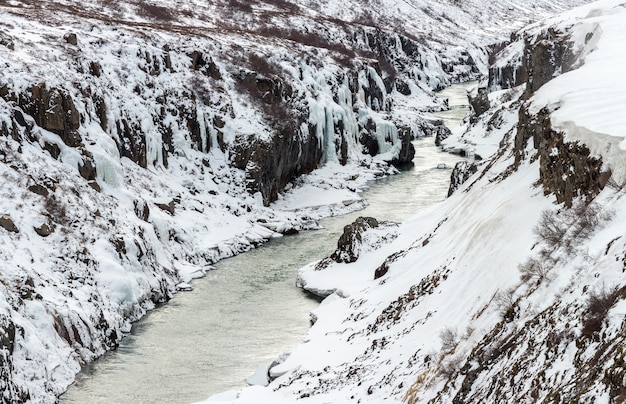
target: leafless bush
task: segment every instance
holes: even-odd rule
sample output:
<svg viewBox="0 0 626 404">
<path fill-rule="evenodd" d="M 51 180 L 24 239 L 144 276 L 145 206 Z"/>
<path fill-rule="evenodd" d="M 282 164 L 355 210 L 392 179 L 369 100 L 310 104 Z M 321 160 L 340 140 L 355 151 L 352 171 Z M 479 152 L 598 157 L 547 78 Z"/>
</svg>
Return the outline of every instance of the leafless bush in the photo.
<svg viewBox="0 0 626 404">
<path fill-rule="evenodd" d="M 608 187 L 617 191 L 620 191 L 626 188 L 626 179 L 624 179 L 620 181 L 612 175 L 607 182 Z"/>
<path fill-rule="evenodd" d="M 541 283 L 545 278 L 546 280 L 549 270 L 551 269 L 547 262 L 540 261 L 535 258 L 529 258 L 525 263 L 518 265 L 518 269 L 520 272 L 520 279 L 524 282 L 528 282 L 532 280 L 535 280 L 537 284 Z"/>
<path fill-rule="evenodd" d="M 69 224 L 70 220 L 68 216 L 66 206 L 62 202 L 58 201 L 54 195 L 50 195 L 46 200 L 45 204 L 45 208 L 47 213 L 52 221 L 64 225 Z"/>
<path fill-rule="evenodd" d="M 586 311 L 582 321 L 583 326 L 582 335 L 586 337 L 591 337 L 600 330 L 608 312 L 616 302 L 620 296 L 623 296 L 626 287 L 621 288 L 615 287 L 607 289 L 603 288 L 591 292 L 587 301 Z"/>
<path fill-rule="evenodd" d="M 360 12 L 354 20 L 353 22 L 362 25 L 372 27 L 377 27 L 378 25 L 371 11 L 367 10 Z"/>
<path fill-rule="evenodd" d="M 545 257 L 549 257 L 552 251 L 559 247 L 565 248 L 568 253 L 573 253 L 582 240 L 589 238 L 602 222 L 609 220 L 613 214 L 603 209 L 597 204 L 591 204 L 581 200 L 574 203 L 572 208 L 560 211 L 556 211 L 547 210 L 542 212 L 539 222 L 534 231 L 541 241 L 545 242 L 546 248 L 540 253 Z"/>
<path fill-rule="evenodd" d="M 229 0 L 228 5 L 231 10 L 237 10 L 246 13 L 250 13 L 253 11 L 251 6 L 249 2 L 245 1 L 235 0 Z"/>
<path fill-rule="evenodd" d="M 535 234 L 543 241 L 545 242 L 549 249 L 558 246 L 561 242 L 567 231 L 567 227 L 559 218 L 557 213 L 550 210 L 546 210 L 542 212 L 538 225 L 534 229 Z"/>
<path fill-rule="evenodd" d="M 262 55 L 253 52 L 248 55 L 248 61 L 250 66 L 252 70 L 262 75 L 269 77 L 274 76 L 278 70 L 277 66 L 269 62 L 266 56 Z"/>
<path fill-rule="evenodd" d="M 573 228 L 573 234 L 576 240 L 584 239 L 590 237 L 593 232 L 601 222 L 609 220 L 612 215 L 609 213 L 605 212 L 596 204 L 586 204 L 581 201 L 575 204 L 572 209 L 572 213 L 574 221 Z"/>
<path fill-rule="evenodd" d="M 512 321 L 515 317 L 516 301 L 516 288 L 512 287 L 504 291 L 497 293 L 494 298 L 494 302 L 499 311 L 503 318 L 508 321 Z"/>
<path fill-rule="evenodd" d="M 439 368 L 439 373 L 443 376 L 449 379 L 455 375 L 460 370 L 463 359 L 461 355 L 454 355 L 442 361 Z"/>
<path fill-rule="evenodd" d="M 442 351 L 446 353 L 453 351 L 458 341 L 458 334 L 457 330 L 449 327 L 442 330 L 439 335 L 442 345 Z"/>
<path fill-rule="evenodd" d="M 272 5 L 279 9 L 283 11 L 289 11 L 294 13 L 300 10 L 297 4 L 289 2 L 290 1 L 284 0 L 264 0 L 265 3 Z"/>
</svg>

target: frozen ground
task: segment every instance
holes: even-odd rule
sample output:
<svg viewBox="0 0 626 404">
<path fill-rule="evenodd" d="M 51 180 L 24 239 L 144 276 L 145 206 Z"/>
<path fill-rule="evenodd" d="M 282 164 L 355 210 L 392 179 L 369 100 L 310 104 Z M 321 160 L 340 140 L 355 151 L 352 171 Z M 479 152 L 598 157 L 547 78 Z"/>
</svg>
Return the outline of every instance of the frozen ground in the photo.
<svg viewBox="0 0 626 404">
<path fill-rule="evenodd" d="M 321 268 L 314 263 L 299 270 L 305 289 L 335 291 L 313 312 L 317 320 L 303 344 L 296 347 L 288 358 L 267 372 L 274 379 L 267 387 L 255 386 L 236 392 L 229 392 L 209 398 L 210 403 L 302 402 L 309 403 L 348 402 L 453 402 L 525 402 L 574 401 L 606 403 L 623 401 L 624 381 L 626 234 L 626 193 L 623 180 L 626 124 L 624 114 L 626 86 L 622 76 L 626 60 L 619 48 L 626 40 L 626 4 L 622 1 L 600 1 L 534 26 L 527 31 L 528 39 L 551 28 L 571 40 L 573 49 L 581 50 L 578 69 L 557 75 L 528 101 L 520 100 L 524 87 L 491 94 L 492 109 L 466 132 L 446 140 L 447 145 L 468 147 L 485 158 L 474 175 L 446 201 L 400 225 L 398 238 L 383 246 L 364 253 L 352 264 L 333 263 Z M 553 126 L 564 131 L 566 141 L 581 141 L 613 172 L 613 181 L 591 201 L 578 200 L 570 210 L 556 204 L 553 195 L 545 195 L 539 181 L 539 162 L 531 143 L 525 150 L 526 157 L 515 167 L 514 143 L 519 108 L 524 102 L 534 111 L 549 107 Z M 385 274 L 375 279 L 375 270 Z"/>
</svg>

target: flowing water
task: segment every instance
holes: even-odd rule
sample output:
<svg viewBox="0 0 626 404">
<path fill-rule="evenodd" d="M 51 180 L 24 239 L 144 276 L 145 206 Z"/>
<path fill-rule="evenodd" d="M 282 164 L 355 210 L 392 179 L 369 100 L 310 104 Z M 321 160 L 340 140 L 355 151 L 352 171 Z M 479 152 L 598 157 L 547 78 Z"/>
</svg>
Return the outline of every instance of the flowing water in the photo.
<svg viewBox="0 0 626 404">
<path fill-rule="evenodd" d="M 433 137 L 414 141 L 416 149 L 415 165 L 398 175 L 375 181 L 364 196 L 370 204 L 365 210 L 321 221 L 322 229 L 276 239 L 257 249 L 217 263 L 217 270 L 209 272 L 206 277 L 193 282 L 194 292 L 180 293 L 170 302 L 155 310 L 133 325 L 132 332 L 124 338 L 119 347 L 85 368 L 77 377 L 76 381 L 61 398 L 61 403 L 115 403 L 192 402 L 205 399 L 212 394 L 245 386 L 245 379 L 260 365 L 301 342 L 309 327 L 309 313 L 319 303 L 294 286 L 297 269 L 332 252 L 344 226 L 360 216 L 373 216 L 380 220 L 402 221 L 446 197 L 449 184 L 450 170 L 436 168 L 440 163 L 452 168 L 461 157 L 443 153 L 435 146 Z M 439 95 L 450 99 L 451 110 L 440 115 L 450 127 L 459 126 L 467 110 L 456 106 L 466 104 L 465 92 L 468 84 L 451 86 Z"/>
</svg>

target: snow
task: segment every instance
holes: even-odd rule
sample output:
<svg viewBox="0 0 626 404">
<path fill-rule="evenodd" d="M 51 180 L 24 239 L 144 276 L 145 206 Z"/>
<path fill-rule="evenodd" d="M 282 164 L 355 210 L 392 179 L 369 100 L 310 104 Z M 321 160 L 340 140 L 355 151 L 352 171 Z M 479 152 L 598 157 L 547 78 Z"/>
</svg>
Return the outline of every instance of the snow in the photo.
<svg viewBox="0 0 626 404">
<path fill-rule="evenodd" d="M 385 162 L 398 156 L 398 127 L 414 128 L 424 112 L 444 109 L 433 91 L 486 69 L 484 44 L 506 37 L 511 28 L 521 26 L 529 18 L 540 18 L 582 2 L 536 0 L 520 5 L 511 0 L 501 1 L 497 7 L 478 0 L 468 2 L 461 8 L 429 0 L 427 4 L 381 0 L 368 5 L 383 30 L 376 30 L 361 13 L 363 2 L 300 2 L 301 13 L 282 13 L 270 4 L 253 4 L 253 11 L 243 18 L 240 11 L 224 9 L 222 2 L 155 1 L 165 16 L 151 14 L 143 3 L 120 2 L 104 8 L 99 0 L 78 3 L 62 0 L 54 3 L 13 1 L 0 6 L 0 57 L 3 74 L 0 81 L 0 122 L 16 129 L 15 136 L 0 137 L 0 213 L 10 216 L 20 233 L 0 232 L 0 311 L 18 329 L 7 382 L 29 392 L 33 401 L 52 402 L 67 388 L 82 365 L 112 349 L 135 320 L 210 269 L 211 262 L 246 251 L 284 232 L 317 227 L 316 219 L 361 208 L 367 203 L 359 195 L 370 180 L 396 171 Z M 274 373 L 286 372 L 275 384 L 290 377 L 306 361 L 312 362 L 301 368 L 318 371 L 325 362 L 340 366 L 372 345 L 369 336 L 355 336 L 355 343 L 346 343 L 347 328 L 341 328 L 351 303 L 371 291 L 371 301 L 363 304 L 362 325 L 389 303 L 389 297 L 404 293 L 415 277 L 424 277 L 440 264 L 439 258 L 422 256 L 419 248 L 412 248 L 429 239 L 429 249 L 447 250 L 447 240 L 456 233 L 469 237 L 452 248 L 467 266 L 502 264 L 522 253 L 513 247 L 520 238 L 527 245 L 530 232 L 499 232 L 503 225 L 520 226 L 548 202 L 528 187 L 536 177 L 515 176 L 510 195 L 518 195 L 523 208 L 506 200 L 470 195 L 450 199 L 439 212 L 405 223 L 396 242 L 368 252 L 343 274 L 307 281 L 334 292 L 316 312 L 318 323 L 311 331 L 309 347 L 299 348 Z M 270 138 L 273 130 L 264 117 L 263 105 L 237 89 L 237 75 L 249 71 L 246 49 L 253 49 L 283 69 L 279 75 L 293 90 L 294 106 L 303 112 L 303 122 L 295 136 L 308 136 L 309 127 L 323 147 L 323 158 L 311 174 L 293 179 L 292 188 L 280 190 L 278 200 L 266 208 L 259 193 L 251 195 L 246 170 L 233 167 L 234 146 Z M 27 95 L 34 84 L 45 83 L 47 89 L 64 90 L 75 105 L 81 122 L 78 129 L 83 144 L 75 149 L 65 145 L 59 136 L 36 125 L 33 117 L 25 116 L 26 126 L 13 123 L 19 98 Z M 486 271 L 477 275 L 459 265 L 449 277 L 444 292 L 457 288 L 464 291 L 458 298 L 469 307 L 485 303 L 496 291 L 511 285 L 515 264 L 494 277 Z M 426 296 L 415 316 L 428 323 L 422 350 L 438 349 L 436 336 L 453 318 L 460 330 L 468 323 L 462 316 L 449 316 L 452 308 L 443 294 Z M 386 91 L 387 74 L 371 52 L 370 40 L 390 41 L 382 44 L 402 80 L 409 81 L 410 96 Z M 478 127 L 465 138 L 484 159 L 496 150 L 499 140 L 514 121 L 509 112 L 501 127 L 482 138 Z M 302 27 L 328 41 L 327 48 L 262 34 L 264 27 Z M 411 249 L 407 263 L 393 263 L 391 273 L 402 274 L 379 288 L 371 273 L 396 248 Z M 372 121 L 382 154 L 373 158 L 363 155 L 357 124 Z M 493 260 L 467 253 L 484 244 L 510 238 L 511 248 Z M 239 400 L 292 401 L 281 393 L 255 386 L 239 394 Z M 208 76 L 206 69 L 192 70 L 190 54 L 200 50 L 223 74 L 220 82 Z M 419 330 L 394 343 L 379 374 L 391 374 L 394 360 Z M 123 145 L 118 127 L 128 126 L 126 140 L 145 145 L 145 168 L 133 162 L 133 145 Z M 97 169 L 98 192 L 81 177 L 77 167 L 92 159 Z M 577 126 L 601 133 L 619 122 L 576 121 Z M 376 387 L 370 399 L 399 398 L 392 385 Z M 607 24 L 607 39 L 622 32 L 612 15 L 593 17 Z M 346 401 L 351 396 L 341 389 L 324 393 L 327 401 Z M 482 282 L 491 285 L 477 298 L 465 284 Z M 337 144 L 345 139 L 348 162 L 338 165 Z M 332 47 L 355 47 L 347 67 L 337 58 L 347 55 Z M 55 224 L 55 231 L 45 238 L 34 229 L 44 223 Z M 414 374 L 401 368 L 393 378 L 408 385 Z M 405 49 L 400 34 L 415 37 L 413 53 Z M 494 211 L 491 221 L 480 220 L 471 213 Z M 495 176 L 485 176 L 480 185 L 496 194 L 496 185 L 486 183 Z M 45 187 L 48 197 L 27 190 L 32 184 Z M 46 145 L 56 145 L 60 153 L 58 160 L 45 150 Z M 77 47 L 62 38 L 71 31 L 77 34 Z M 430 315 L 422 306 L 441 304 L 441 311 Z M 347 30 L 331 18 L 343 18 L 354 26 Z M 615 43 L 601 41 L 595 46 L 615 51 Z M 455 217 L 435 232 L 436 225 L 447 215 Z M 617 171 L 619 153 L 606 162 Z M 197 133 L 191 133 L 189 117 L 195 117 Z M 474 68 L 467 66 L 468 56 L 478 62 Z M 364 375 L 365 384 L 374 382 L 373 374 Z M 318 357 L 318 349 L 337 346 Z M 346 334 L 325 334 L 337 328 Z M 220 400 L 232 400 L 236 395 L 226 394 Z M 586 58 L 594 67 L 593 51 Z M 505 212 L 520 210 L 512 219 Z M 520 15 L 514 15 L 507 9 L 514 6 Z M 494 318 L 484 320 L 485 327 L 493 324 Z M 483 230 L 495 234 L 481 238 Z M 444 71 L 444 60 L 453 71 Z"/>
<path fill-rule="evenodd" d="M 607 402 L 615 399 L 602 375 L 616 365 L 608 345 L 623 350 L 624 296 L 607 312 L 596 340 L 584 340 L 584 325 L 589 294 L 623 285 L 626 196 L 623 185 L 606 187 L 587 207 L 580 201 L 584 213 L 563 209 L 539 187 L 539 162 L 529 156 L 512 169 L 514 139 L 523 87 L 492 94 L 492 108 L 482 119 L 444 143 L 447 147 L 468 149 L 486 159 L 475 174 L 447 200 L 400 225 L 397 238 L 377 248 L 365 249 L 354 264 L 331 264 L 320 270 L 314 262 L 300 270 L 299 283 L 307 289 L 330 294 L 313 313 L 316 320 L 304 343 L 296 347 L 286 361 L 276 367 L 276 374 L 284 374 L 266 388 L 255 386 L 212 399 L 219 403 L 288 402 L 318 403 L 337 402 L 404 402 L 407 396 L 415 402 L 451 402 L 456 397 L 472 402 L 520 401 L 534 396 L 546 401 L 555 390 L 564 397 Z M 612 169 L 618 181 L 623 181 L 624 121 L 623 57 L 617 46 L 626 40 L 624 2 L 601 1 L 535 27 L 557 26 L 573 30 L 572 38 L 584 38 L 577 29 L 597 25 L 602 35 L 579 68 L 554 78 L 529 100 L 535 111 L 553 105 L 552 124 L 565 131 L 568 141 L 582 141 Z M 543 214 L 568 227 L 563 239 L 556 246 L 540 236 L 537 229 L 542 225 Z M 529 280 L 520 279 L 523 264 L 538 258 L 547 272 Z M 597 222 L 587 235 L 577 234 L 575 224 L 585 215 L 595 215 Z M 588 385 L 578 384 L 587 374 L 586 366 L 600 378 Z M 381 279 L 374 279 L 374 271 L 385 261 L 389 271 Z M 454 337 L 451 348 L 445 348 L 445 332 Z M 466 388 L 468 371 L 477 370 Z"/>
<path fill-rule="evenodd" d="M 626 181 L 626 135 L 623 130 L 626 125 L 626 115 L 622 113 L 626 100 L 626 79 L 622 73 L 626 67 L 626 60 L 621 49 L 626 38 L 626 27 L 624 23 L 624 3 L 617 1 L 604 1 L 583 8 L 567 15 L 566 21 L 567 25 L 572 25 L 572 18 L 576 19 L 572 29 L 572 38 L 579 43 L 584 62 L 578 69 L 568 72 L 549 82 L 537 92 L 533 105 L 536 110 L 547 105 L 556 110 L 552 113 L 551 119 L 555 128 L 565 131 L 569 140 L 584 142 L 594 155 L 602 157 L 606 168 L 610 169 L 618 182 Z M 592 34 L 591 40 L 584 40 L 588 33 Z"/>
</svg>

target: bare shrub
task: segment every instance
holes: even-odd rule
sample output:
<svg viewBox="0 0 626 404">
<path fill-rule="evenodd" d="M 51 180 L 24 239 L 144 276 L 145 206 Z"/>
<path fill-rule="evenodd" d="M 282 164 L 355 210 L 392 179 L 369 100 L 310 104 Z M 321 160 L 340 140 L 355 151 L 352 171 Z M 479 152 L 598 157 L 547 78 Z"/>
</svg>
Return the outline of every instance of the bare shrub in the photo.
<svg viewBox="0 0 626 404">
<path fill-rule="evenodd" d="M 44 207 L 47 213 L 51 220 L 55 222 L 63 225 L 68 224 L 70 220 L 68 216 L 66 206 L 62 202 L 58 201 L 54 195 L 50 195 L 46 200 Z"/>
<path fill-rule="evenodd" d="M 494 298 L 494 302 L 503 319 L 508 321 L 512 321 L 514 319 L 516 311 L 516 299 L 515 295 L 516 291 L 516 288 L 512 287 L 504 291 L 497 293 Z"/>
<path fill-rule="evenodd" d="M 601 329 L 606 316 L 611 308 L 616 302 L 620 296 L 623 296 L 626 287 L 621 288 L 615 287 L 607 289 L 603 288 L 591 292 L 587 301 L 586 311 L 582 321 L 583 328 L 582 335 L 586 337 L 591 337 Z"/>
<path fill-rule="evenodd" d="M 172 14 L 170 9 L 157 5 L 147 4 L 143 2 L 139 4 L 138 14 L 143 17 L 153 20 L 165 22 L 170 22 L 176 19 Z"/>
<path fill-rule="evenodd" d="M 567 227 L 559 218 L 556 212 L 550 210 L 546 210 L 542 212 L 538 225 L 534 229 L 535 234 L 543 241 L 546 243 L 549 248 L 558 246 L 564 237 L 567 231 Z"/>
<path fill-rule="evenodd" d="M 581 241 L 590 237 L 602 222 L 609 220 L 612 216 L 611 212 L 604 210 L 599 204 L 586 203 L 583 199 L 575 202 L 571 208 L 561 211 L 556 211 L 547 210 L 542 212 L 540 220 L 534 230 L 539 239 L 545 243 L 545 247 L 540 253 L 542 257 L 548 259 L 554 249 L 561 247 L 564 248 L 567 253 L 571 254 L 575 252 Z"/>
<path fill-rule="evenodd" d="M 572 213 L 574 222 L 572 232 L 575 239 L 578 240 L 584 239 L 590 237 L 599 224 L 604 221 L 609 220 L 612 215 L 609 213 L 603 211 L 601 207 L 596 204 L 586 204 L 582 201 L 575 204 L 572 209 Z"/>
<path fill-rule="evenodd" d="M 429 384 L 429 373 L 430 372 L 426 371 L 419 374 L 416 379 L 413 383 L 409 388 L 405 395 L 404 400 L 409 404 L 413 404 L 418 403 L 420 398 L 419 394 L 421 390 Z"/>
<path fill-rule="evenodd" d="M 463 359 L 461 355 L 454 355 L 442 361 L 439 368 L 439 374 L 449 379 L 455 375 L 460 370 Z"/>
<path fill-rule="evenodd" d="M 251 52 L 253 53 L 248 54 L 248 61 L 250 66 L 252 70 L 262 75 L 269 77 L 274 76 L 278 70 L 278 66 L 269 62 L 266 56 L 255 53 Z"/>
<path fill-rule="evenodd" d="M 378 24 L 375 19 L 374 16 L 371 11 L 367 10 L 360 12 L 354 20 L 353 22 L 362 25 L 372 27 L 378 27 Z"/>
<path fill-rule="evenodd" d="M 530 258 L 524 263 L 519 265 L 518 269 L 520 272 L 520 279 L 524 282 L 528 282 L 532 280 L 535 280 L 537 284 L 541 283 L 545 278 L 546 280 L 549 270 L 551 269 L 549 265 L 545 262 L 540 261 L 535 258 Z"/>
<path fill-rule="evenodd" d="M 253 11 L 251 6 L 249 2 L 245 1 L 235 0 L 229 0 L 228 3 L 229 8 L 235 10 L 246 13 L 250 13 Z"/>
<path fill-rule="evenodd" d="M 620 191 L 626 188 L 626 178 L 619 181 L 616 177 L 612 175 L 607 182 L 608 187 L 617 191 Z"/>
<path fill-rule="evenodd" d="M 449 327 L 442 330 L 439 335 L 442 345 L 442 351 L 447 353 L 453 351 L 457 344 L 458 340 L 458 334 L 457 330 Z"/>
</svg>

